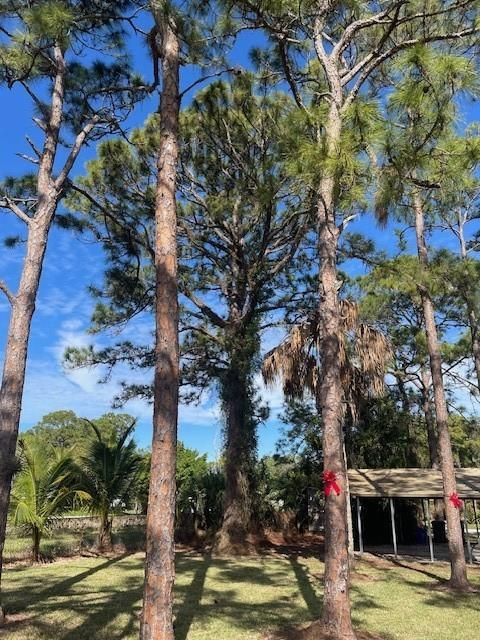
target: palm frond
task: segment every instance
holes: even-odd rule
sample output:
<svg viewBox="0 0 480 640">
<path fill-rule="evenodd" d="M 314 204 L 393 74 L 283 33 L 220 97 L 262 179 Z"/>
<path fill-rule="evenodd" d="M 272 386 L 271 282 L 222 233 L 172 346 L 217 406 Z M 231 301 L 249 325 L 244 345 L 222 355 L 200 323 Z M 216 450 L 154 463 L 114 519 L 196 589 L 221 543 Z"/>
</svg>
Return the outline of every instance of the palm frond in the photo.
<svg viewBox="0 0 480 640">
<path fill-rule="evenodd" d="M 349 406 L 352 416 L 356 416 L 356 407 L 362 397 L 381 395 L 385 391 L 384 380 L 386 366 L 392 355 L 391 346 L 384 334 L 374 327 L 360 322 L 358 306 L 354 301 L 344 299 L 339 302 L 340 309 L 341 329 L 338 336 L 338 358 L 345 403 Z M 272 385 L 280 379 L 285 395 L 290 398 L 300 398 L 307 390 L 316 397 L 321 371 L 318 355 L 318 345 L 321 338 L 318 317 L 314 317 L 293 327 L 282 343 L 267 353 L 263 360 L 262 373 L 266 385 Z"/>
</svg>

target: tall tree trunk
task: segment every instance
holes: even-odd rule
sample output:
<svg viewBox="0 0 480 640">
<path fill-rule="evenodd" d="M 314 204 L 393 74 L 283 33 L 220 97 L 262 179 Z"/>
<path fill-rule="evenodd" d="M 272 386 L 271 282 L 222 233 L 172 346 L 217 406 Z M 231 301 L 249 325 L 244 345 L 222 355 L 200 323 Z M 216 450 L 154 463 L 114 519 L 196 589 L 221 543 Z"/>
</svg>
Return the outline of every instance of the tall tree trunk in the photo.
<svg viewBox="0 0 480 640">
<path fill-rule="evenodd" d="M 240 553 L 248 547 L 247 536 L 254 529 L 252 502 L 253 464 L 253 456 L 256 448 L 255 425 L 250 409 L 249 386 L 248 381 L 241 373 L 241 368 L 233 368 L 225 376 L 222 393 L 226 422 L 225 474 L 224 512 L 222 525 L 215 542 L 215 552 L 220 553 Z"/>
<path fill-rule="evenodd" d="M 166 12 L 154 12 L 161 48 L 159 52 L 162 66 L 162 88 L 160 104 L 160 133 L 156 203 L 155 265 L 156 271 L 156 305 L 155 309 L 156 327 L 154 389 L 154 408 L 151 468 L 147 518 L 147 537 L 143 611 L 140 635 L 141 640 L 173 640 L 173 589 L 175 574 L 174 538 L 176 482 L 175 484 L 179 372 L 177 258 L 176 182 L 178 153 L 180 45 L 171 16 Z"/>
<path fill-rule="evenodd" d="M 424 415 L 427 431 L 427 435 L 430 465 L 432 469 L 440 469 L 440 464 L 437 429 L 434 411 L 431 401 L 431 374 L 422 366 L 421 375 L 421 394 L 422 410 Z M 435 498 L 434 503 L 434 507 L 433 516 L 435 520 L 444 520 L 444 504 L 442 499 Z"/>
<path fill-rule="evenodd" d="M 354 569 L 355 556 L 354 551 L 354 545 L 353 524 L 351 504 L 351 500 L 348 477 L 348 471 L 347 472 L 345 488 L 347 511 L 347 533 L 349 561 L 350 570 Z M 343 446 L 343 452 L 345 464 L 345 468 L 348 470 L 348 460 L 346 452 L 345 439 L 344 437 Z"/>
<path fill-rule="evenodd" d="M 12 476 L 16 466 L 15 454 L 19 427 L 30 330 L 41 273 L 50 223 L 47 217 L 45 222 L 40 224 L 31 222 L 30 226 L 25 260 L 18 292 L 12 303 L 0 393 L 0 586 L 1 584 L 1 573 Z M 3 610 L 0 603 L 0 623 L 4 620 Z"/>
<path fill-rule="evenodd" d="M 1 578 L 7 518 L 12 476 L 15 469 L 15 456 L 21 411 L 30 330 L 41 276 L 49 231 L 55 214 L 60 192 L 53 179 L 52 174 L 63 116 L 65 65 L 62 49 L 55 45 L 54 52 L 56 71 L 50 106 L 50 117 L 47 125 L 44 145 L 39 162 L 37 181 L 38 206 L 34 216 L 28 223 L 28 232 L 26 250 L 20 281 L 16 294 L 11 301 L 11 311 L 0 391 L 0 625 L 4 620 L 4 613 L 1 601 Z"/>
<path fill-rule="evenodd" d="M 451 569 L 450 584 L 452 588 L 463 590 L 469 588 L 464 550 L 460 516 L 460 511 L 450 502 L 450 496 L 456 492 L 456 479 L 448 423 L 448 411 L 443 381 L 441 353 L 436 324 L 433 303 L 427 287 L 422 282 L 418 287 L 422 302 L 433 387 L 441 472 L 443 480 L 444 502 L 448 532 L 448 539 Z M 413 194 L 417 248 L 419 261 L 423 271 L 426 275 L 429 262 L 425 238 L 423 205 L 419 194 L 416 190 Z"/>
<path fill-rule="evenodd" d="M 319 242 L 320 271 L 319 280 L 319 319 L 320 333 L 319 350 L 322 374 L 319 386 L 318 402 L 323 424 L 323 443 L 324 469 L 335 473 L 341 491 L 338 497 L 333 491 L 325 500 L 325 570 L 322 627 L 335 640 L 355 640 L 355 635 L 352 627 L 349 594 L 349 574 L 348 535 L 346 491 L 347 481 L 345 458 L 343 454 L 342 403 L 343 398 L 339 357 L 340 343 L 339 336 L 341 331 L 337 273 L 337 248 L 339 231 L 336 225 L 334 205 L 335 176 L 334 169 L 321 180 L 317 211 Z M 341 117 L 338 104 L 333 97 L 326 126 L 328 155 L 333 161 L 336 157 L 341 133 Z"/>
</svg>

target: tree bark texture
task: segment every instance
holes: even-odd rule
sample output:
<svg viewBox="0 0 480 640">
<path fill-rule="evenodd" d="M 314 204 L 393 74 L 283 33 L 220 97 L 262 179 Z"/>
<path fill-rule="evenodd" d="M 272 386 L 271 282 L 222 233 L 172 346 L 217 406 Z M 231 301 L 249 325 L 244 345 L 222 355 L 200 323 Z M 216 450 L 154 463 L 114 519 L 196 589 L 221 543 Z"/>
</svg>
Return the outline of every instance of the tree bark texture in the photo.
<svg viewBox="0 0 480 640">
<path fill-rule="evenodd" d="M 53 179 L 52 173 L 63 115 L 65 63 L 60 47 L 54 47 L 54 55 L 57 69 L 53 87 L 50 108 L 50 117 L 46 130 L 45 142 L 39 164 L 37 180 L 37 189 L 38 203 L 35 215 L 29 222 L 25 256 L 20 280 L 17 291 L 11 302 L 11 310 L 0 391 L 0 625 L 4 620 L 4 613 L 1 601 L 1 577 L 7 518 L 12 478 L 16 465 L 15 457 L 22 403 L 29 340 L 32 320 L 34 312 L 49 232 L 56 210 L 60 193 Z"/>
<path fill-rule="evenodd" d="M 343 409 L 342 402 L 343 396 L 339 355 L 341 326 L 337 274 L 337 250 L 339 231 L 336 225 L 334 206 L 335 176 L 327 174 L 321 181 L 317 211 L 319 242 L 320 271 L 319 278 L 319 317 L 320 335 L 319 350 L 321 377 L 319 387 L 318 402 L 323 424 L 323 443 L 324 469 L 335 473 L 341 491 L 338 497 L 334 491 L 325 500 L 325 570 L 322 627 L 335 640 L 354 640 L 355 636 L 352 625 L 349 592 L 348 526 L 347 515 L 347 478 L 342 425 Z M 337 103 L 332 99 L 327 126 L 327 150 L 330 158 L 335 158 L 340 140 L 341 130 L 341 117 Z"/>
<path fill-rule="evenodd" d="M 448 532 L 448 540 L 451 570 L 450 583 L 452 588 L 461 590 L 469 588 L 463 542 L 460 514 L 459 509 L 455 508 L 450 500 L 450 496 L 456 492 L 456 478 L 448 422 L 448 412 L 443 378 L 441 353 L 435 317 L 433 301 L 426 286 L 422 283 L 418 286 L 422 303 L 434 396 L 434 402 L 437 430 L 440 468 L 443 480 L 444 502 Z M 427 271 L 429 260 L 425 237 L 423 205 L 419 194 L 416 190 L 413 194 L 417 248 L 419 261 L 423 271 Z"/>
<path fill-rule="evenodd" d="M 173 590 L 175 574 L 174 558 L 175 482 L 179 373 L 177 262 L 177 238 L 176 187 L 178 154 L 179 86 L 180 44 L 170 17 L 166 15 L 156 15 L 156 22 L 160 33 L 162 74 L 163 79 L 160 103 L 160 136 L 158 162 L 158 179 L 156 199 L 155 265 L 156 271 L 156 305 L 155 309 L 156 329 L 154 389 L 154 408 L 151 471 L 147 517 L 147 540 L 143 608 L 140 635 L 141 640 L 173 640 Z"/>
</svg>

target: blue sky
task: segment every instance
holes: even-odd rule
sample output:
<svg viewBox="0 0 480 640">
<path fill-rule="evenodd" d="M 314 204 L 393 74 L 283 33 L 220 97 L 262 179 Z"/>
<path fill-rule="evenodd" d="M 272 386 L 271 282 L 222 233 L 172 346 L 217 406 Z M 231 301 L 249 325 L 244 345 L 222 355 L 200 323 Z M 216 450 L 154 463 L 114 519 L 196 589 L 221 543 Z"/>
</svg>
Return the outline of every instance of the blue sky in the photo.
<svg viewBox="0 0 480 640">
<path fill-rule="evenodd" d="M 21 428 L 29 428 L 48 412 L 68 408 L 80 415 L 92 418 L 108 411 L 121 379 L 143 382 L 142 374 L 119 368 L 106 385 L 97 384 L 99 372 L 90 370 L 65 371 L 61 360 L 67 346 L 83 346 L 93 343 L 99 346 L 118 336 L 91 336 L 86 333 L 94 304 L 87 290 L 88 285 L 101 282 L 104 263 L 101 249 L 96 245 L 67 231 L 55 228 L 51 232 L 32 330 L 21 423 Z M 16 152 L 29 152 L 23 136 L 27 133 L 35 137 L 37 133 L 31 122 L 31 102 L 18 86 L 11 91 L 0 87 L 1 132 L 0 175 L 19 175 L 30 167 L 16 156 Z M 219 454 L 222 444 L 222 421 L 214 389 L 200 402 L 200 406 L 180 406 L 179 436 L 184 443 L 214 458 Z M 271 417 L 259 430 L 259 454 L 273 452 L 281 428 L 277 417 L 282 408 L 282 395 L 279 389 L 264 389 L 258 380 L 262 396 L 270 405 Z M 124 410 L 139 418 L 136 438 L 141 446 L 148 446 L 151 438 L 151 407 L 143 401 L 131 401 Z M 0 249 L 0 276 L 14 286 L 21 268 L 22 246 L 14 250 Z M 351 224 L 350 231 L 360 231 L 374 238 L 380 248 L 391 251 L 394 240 L 390 230 L 379 231 L 367 216 Z M 248 66 L 248 49 L 260 43 L 258 35 L 243 35 L 232 53 L 233 64 Z M 148 338 L 152 329 L 152 320 L 148 317 L 140 317 L 122 333 L 122 338 Z M 146 48 L 135 43 L 131 50 L 136 68 L 150 78 L 151 68 Z M 128 124 L 130 128 L 141 124 L 149 113 L 156 109 L 158 98 L 154 97 L 139 105 Z M 1 237 L 21 233 L 21 226 L 7 213 L 1 212 Z M 0 297 L 0 352 L 3 352 L 9 313 L 7 301 Z M 72 175 L 82 174 L 85 161 L 94 156 L 95 148 L 85 149 Z M 265 336 L 263 345 L 266 350 L 278 342 L 282 332 L 276 330 Z M 192 70 L 184 69 L 182 76 L 182 86 L 188 86 L 196 76 Z M 474 120 L 478 115 L 477 105 L 469 105 L 466 111 L 466 120 Z M 441 237 L 440 242 L 453 246 L 453 238 Z"/>
</svg>

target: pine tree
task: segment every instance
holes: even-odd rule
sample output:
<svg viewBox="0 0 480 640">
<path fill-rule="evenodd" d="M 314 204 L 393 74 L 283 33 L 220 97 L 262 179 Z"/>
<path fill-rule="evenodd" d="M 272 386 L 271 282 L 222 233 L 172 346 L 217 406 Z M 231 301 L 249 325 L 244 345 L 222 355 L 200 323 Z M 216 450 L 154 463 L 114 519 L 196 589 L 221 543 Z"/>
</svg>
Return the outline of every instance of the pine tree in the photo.
<svg viewBox="0 0 480 640">
<path fill-rule="evenodd" d="M 222 40 L 213 3 L 194 2 L 181 6 L 167 0 L 151 0 L 148 5 L 154 24 L 148 36 L 153 62 L 154 87 L 160 87 L 158 118 L 160 124 L 155 141 L 155 166 L 154 221 L 153 240 L 148 239 L 148 252 L 154 263 L 152 285 L 154 292 L 155 338 L 154 352 L 149 356 L 154 368 L 153 401 L 154 407 L 150 481 L 147 516 L 146 552 L 144 598 L 140 636 L 144 640 L 161 637 L 166 640 L 173 640 L 173 590 L 175 574 L 174 557 L 175 473 L 179 384 L 178 281 L 177 185 L 179 150 L 179 115 L 182 96 L 189 90 L 204 80 L 203 76 L 180 93 L 180 76 L 182 66 L 190 63 L 214 68 L 213 76 L 222 73 L 222 59 L 216 55 Z M 134 239 L 128 223 L 123 229 L 127 237 Z"/>
<path fill-rule="evenodd" d="M 441 177 L 441 187 L 431 195 L 438 213 L 438 223 L 441 228 L 450 231 L 457 240 L 459 260 L 455 260 L 454 256 L 446 256 L 447 262 L 448 278 L 451 283 L 454 312 L 452 317 L 467 328 L 470 334 L 470 350 L 473 360 L 478 392 L 480 392 L 480 304 L 478 290 L 473 284 L 478 280 L 480 265 L 478 259 L 473 258 L 480 247 L 478 233 L 474 226 L 473 233 L 469 235 L 469 230 L 479 219 L 478 199 L 480 194 L 480 186 L 476 172 L 479 160 L 478 126 L 469 127 L 463 136 L 458 136 L 454 126 L 443 136 L 442 146 L 438 154 L 438 172 Z"/>
<path fill-rule="evenodd" d="M 408 412 L 412 409 L 412 403 L 420 403 L 427 432 L 430 462 L 431 468 L 438 468 L 438 448 L 436 427 L 432 404 L 431 376 L 428 367 L 428 356 L 421 303 L 415 283 L 417 279 L 418 267 L 416 259 L 409 255 L 401 255 L 396 258 L 388 260 L 384 258 L 374 267 L 368 275 L 360 278 L 358 283 L 361 291 L 361 308 L 366 317 L 379 324 L 393 345 L 394 359 L 389 373 L 395 378 L 404 409 Z M 441 285 L 435 292 L 436 305 L 442 296 Z M 417 400 L 410 395 L 414 388 L 420 396 Z M 403 466 L 415 466 L 412 454 L 410 463 Z"/>
<path fill-rule="evenodd" d="M 48 236 L 60 202 L 68 191 L 70 174 L 81 150 L 88 141 L 117 130 L 145 89 L 131 74 L 126 61 L 109 63 L 99 60 L 87 65 L 78 62 L 76 57 L 91 48 L 122 53 L 122 35 L 121 20 L 131 3 L 118 1 L 112 9 L 111 3 L 98 0 L 87 2 L 48 0 L 32 3 L 7 1 L 0 2 L 0 13 L 2 36 L 0 81 L 13 91 L 25 92 L 31 100 L 40 141 L 25 138 L 33 155 L 19 154 L 34 166 L 34 171 L 20 178 L 5 178 L 0 187 L 0 207 L 8 211 L 24 224 L 26 235 L 23 266 L 17 291 L 13 292 L 4 280 L 0 281 L 0 287 L 10 303 L 10 318 L 0 394 L 0 571 L 12 474 L 15 467 L 15 454 L 22 399 L 29 335 L 44 259 Z M 0 623 L 3 618 L 0 604 Z"/>
<path fill-rule="evenodd" d="M 262 3 L 254 0 L 234 3 L 234 11 L 245 24 L 265 32 L 271 49 L 263 55 L 263 63 L 287 82 L 300 110 L 317 123 L 316 147 L 324 159 L 316 184 L 317 194 L 318 260 L 320 265 L 318 306 L 320 321 L 320 337 L 319 356 L 324 374 L 319 391 L 319 406 L 324 426 L 324 454 L 325 470 L 336 474 L 341 488 L 347 485 L 342 439 L 341 373 L 337 357 L 341 328 L 338 292 L 337 255 L 339 237 L 345 224 L 338 203 L 345 176 L 345 161 L 353 160 L 352 151 L 341 144 L 347 118 L 385 63 L 402 51 L 423 42 L 458 41 L 475 33 L 477 29 L 478 2 L 458 0 L 410 1 L 392 0 L 379 5 L 373 2 L 357 3 L 323 0 L 306 12 L 296 3 Z M 324 607 L 322 627 L 333 637 L 351 640 L 355 638 L 351 622 L 348 592 L 349 574 L 347 547 L 347 506 L 344 490 L 338 496 L 331 494 L 326 503 L 326 539 Z"/>
<path fill-rule="evenodd" d="M 405 64 L 401 66 L 402 80 L 394 81 L 396 88 L 389 100 L 389 108 L 395 119 L 385 145 L 386 164 L 378 195 L 378 208 L 381 219 L 386 215 L 388 199 L 392 198 L 396 205 L 404 206 L 414 225 L 418 260 L 418 266 L 415 283 L 421 302 L 432 381 L 439 453 L 439 464 L 443 480 L 445 510 L 447 521 L 451 569 L 450 584 L 453 589 L 464 590 L 469 589 L 459 511 L 453 503 L 452 496 L 456 495 L 456 482 L 450 435 L 448 425 L 448 410 L 442 368 L 442 356 L 432 288 L 433 279 L 427 238 L 428 222 L 435 214 L 429 206 L 429 192 L 439 186 L 435 170 L 438 157 L 436 148 L 444 132 L 453 121 L 456 112 L 453 98 L 457 93 L 471 89 L 475 74 L 471 64 L 467 59 L 450 54 L 441 54 L 429 48 L 418 46 L 406 55 Z"/>
<path fill-rule="evenodd" d="M 256 428 L 265 411 L 257 408 L 254 378 L 259 369 L 260 338 L 265 324 L 275 322 L 281 308 L 296 306 L 306 291 L 294 274 L 300 260 L 305 267 L 305 258 L 299 247 L 308 224 L 310 195 L 297 192 L 297 183 L 288 176 L 283 158 L 284 130 L 290 127 L 291 102 L 286 97 L 245 73 L 232 79 L 231 85 L 217 81 L 196 97 L 192 105 L 181 114 L 181 149 L 179 175 L 179 220 L 181 316 L 182 344 L 182 384 L 196 396 L 207 388 L 218 387 L 225 420 L 225 462 L 226 484 L 224 524 L 217 540 L 217 550 L 245 550 L 247 534 L 257 527 L 254 516 L 254 467 L 256 447 Z M 134 133 L 130 145 L 120 140 L 105 143 L 99 150 L 99 159 L 89 164 L 89 174 L 78 187 L 78 196 L 70 206 L 88 214 L 83 220 L 104 243 L 110 259 L 103 296 L 94 317 L 95 331 L 124 322 L 152 305 L 152 151 L 158 123 L 150 119 L 143 130 Z M 127 359 L 133 366 L 150 367 L 153 361 L 151 346 L 120 343 L 99 352 L 69 352 L 69 359 L 76 364 L 110 363 Z M 125 387 L 122 398 L 149 393 L 149 388 Z"/>
</svg>

